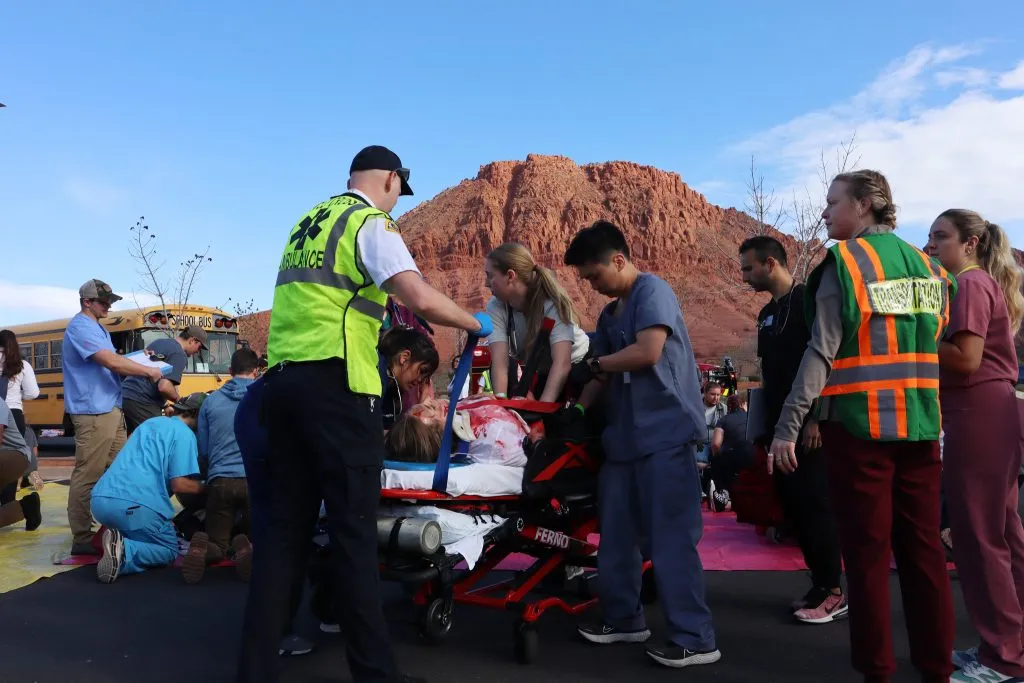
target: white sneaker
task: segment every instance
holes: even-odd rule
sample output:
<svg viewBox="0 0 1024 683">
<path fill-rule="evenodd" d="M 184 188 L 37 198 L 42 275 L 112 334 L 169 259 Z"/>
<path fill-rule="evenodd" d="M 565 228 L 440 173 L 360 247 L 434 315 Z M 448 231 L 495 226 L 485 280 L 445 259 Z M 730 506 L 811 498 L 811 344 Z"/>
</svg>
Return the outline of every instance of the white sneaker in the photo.
<svg viewBox="0 0 1024 683">
<path fill-rule="evenodd" d="M 97 565 L 97 576 L 99 581 L 109 584 L 114 582 L 118 577 L 124 561 L 124 543 L 122 535 L 118 530 L 108 528 L 103 531 L 102 542 L 103 554 Z"/>
<path fill-rule="evenodd" d="M 977 661 L 970 662 L 962 669 L 953 673 L 949 680 L 952 683 L 966 682 L 971 683 L 997 683 L 1016 682 L 1022 679 L 1016 678 L 1002 674 L 992 669 L 981 664 Z"/>
</svg>

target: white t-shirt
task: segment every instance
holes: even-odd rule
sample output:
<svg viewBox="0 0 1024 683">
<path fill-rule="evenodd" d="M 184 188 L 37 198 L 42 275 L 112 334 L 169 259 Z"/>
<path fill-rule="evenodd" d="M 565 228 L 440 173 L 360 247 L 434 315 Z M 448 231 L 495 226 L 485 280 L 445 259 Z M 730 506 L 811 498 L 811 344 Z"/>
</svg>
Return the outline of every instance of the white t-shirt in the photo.
<svg viewBox="0 0 1024 683">
<path fill-rule="evenodd" d="M 23 400 L 31 400 L 39 397 L 40 391 L 34 371 L 27 361 L 22 360 L 22 372 L 8 379 L 8 385 L 6 403 L 9 409 L 23 410 Z M 0 351 L 0 372 L 2 372 L 2 366 L 4 359 L 4 354 Z"/>
<path fill-rule="evenodd" d="M 377 287 L 381 289 L 386 281 L 398 273 L 409 271 L 420 273 L 406 245 L 393 221 L 376 215 L 365 222 L 357 237 L 358 252 L 361 263 Z M 356 190 L 348 190 L 349 193 L 357 195 L 366 202 L 368 206 L 374 206 L 371 200 L 364 194 Z"/>
<path fill-rule="evenodd" d="M 553 302 L 549 300 L 545 302 L 544 315 L 555 321 L 550 337 L 550 344 L 567 341 L 572 342 L 571 363 L 581 362 L 589 349 L 589 337 L 579 326 L 561 319 Z M 488 344 L 499 343 L 509 343 L 508 334 L 507 305 L 492 296 L 486 307 L 486 311 L 491 317 L 493 325 L 493 333 L 488 339 Z M 517 360 L 526 362 L 526 319 L 523 313 L 516 311 L 514 315 L 515 340 L 518 351 Z"/>
</svg>

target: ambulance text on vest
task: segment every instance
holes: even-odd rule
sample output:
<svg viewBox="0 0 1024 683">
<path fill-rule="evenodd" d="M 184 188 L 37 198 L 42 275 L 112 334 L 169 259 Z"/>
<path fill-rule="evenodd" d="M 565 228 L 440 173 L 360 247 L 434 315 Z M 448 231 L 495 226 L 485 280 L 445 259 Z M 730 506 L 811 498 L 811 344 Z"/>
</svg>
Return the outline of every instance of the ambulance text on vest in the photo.
<svg viewBox="0 0 1024 683">
<path fill-rule="evenodd" d="M 302 269 L 320 269 L 323 265 L 325 250 L 303 250 L 299 251 L 289 252 L 284 254 L 280 263 L 279 270 L 293 269 L 297 268 Z"/>
</svg>

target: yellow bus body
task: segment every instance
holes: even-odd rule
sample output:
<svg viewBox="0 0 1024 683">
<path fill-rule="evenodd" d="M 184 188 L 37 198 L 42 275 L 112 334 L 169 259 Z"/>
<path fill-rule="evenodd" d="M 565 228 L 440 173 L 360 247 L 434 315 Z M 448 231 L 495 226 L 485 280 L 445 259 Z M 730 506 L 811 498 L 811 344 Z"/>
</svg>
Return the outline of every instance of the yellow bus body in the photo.
<svg viewBox="0 0 1024 683">
<path fill-rule="evenodd" d="M 215 308 L 189 304 L 183 307 L 176 306 L 165 309 L 158 306 L 112 312 L 99 322 L 109 331 L 115 349 L 122 354 L 143 349 L 158 338 L 176 336 L 180 330 L 190 325 L 198 325 L 208 332 L 210 349 L 189 359 L 178 391 L 183 396 L 198 391 L 209 392 L 217 389 L 230 378 L 229 371 L 230 359 L 239 344 L 237 321 L 230 314 Z M 70 318 L 6 327 L 16 334 L 23 358 L 34 368 L 41 394 L 37 399 L 23 402 L 26 421 L 38 432 L 45 429 L 61 431 L 64 427 L 64 401 L 61 357 L 63 338 Z"/>
</svg>

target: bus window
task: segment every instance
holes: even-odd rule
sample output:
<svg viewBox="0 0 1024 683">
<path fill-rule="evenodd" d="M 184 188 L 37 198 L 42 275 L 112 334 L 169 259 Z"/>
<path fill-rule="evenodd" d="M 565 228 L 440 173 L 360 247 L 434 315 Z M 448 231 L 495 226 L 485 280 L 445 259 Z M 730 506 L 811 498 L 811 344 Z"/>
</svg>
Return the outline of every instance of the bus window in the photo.
<svg viewBox="0 0 1024 683">
<path fill-rule="evenodd" d="M 188 359 L 184 372 L 188 374 L 229 374 L 231 357 L 235 349 L 237 334 L 208 331 L 209 350 L 204 350 L 198 355 Z M 143 330 L 141 335 L 143 348 L 158 339 L 170 337 L 166 331 L 148 329 L 150 330 Z"/>
<path fill-rule="evenodd" d="M 31 365 L 33 361 L 32 344 L 20 344 L 19 348 L 22 359 L 27 362 Z"/>
<path fill-rule="evenodd" d="M 62 366 L 61 358 L 62 348 L 62 344 L 54 339 L 50 344 L 50 368 L 55 369 L 60 369 Z"/>
<path fill-rule="evenodd" d="M 36 342 L 34 345 L 34 354 L 33 365 L 35 370 L 47 369 L 49 367 L 48 363 L 49 359 L 49 342 Z"/>
<path fill-rule="evenodd" d="M 217 374 L 227 374 L 230 370 L 230 360 L 235 350 L 237 335 L 233 334 L 213 332 L 208 332 L 209 350 L 202 351 L 199 355 L 190 358 L 186 372 Z"/>
</svg>

